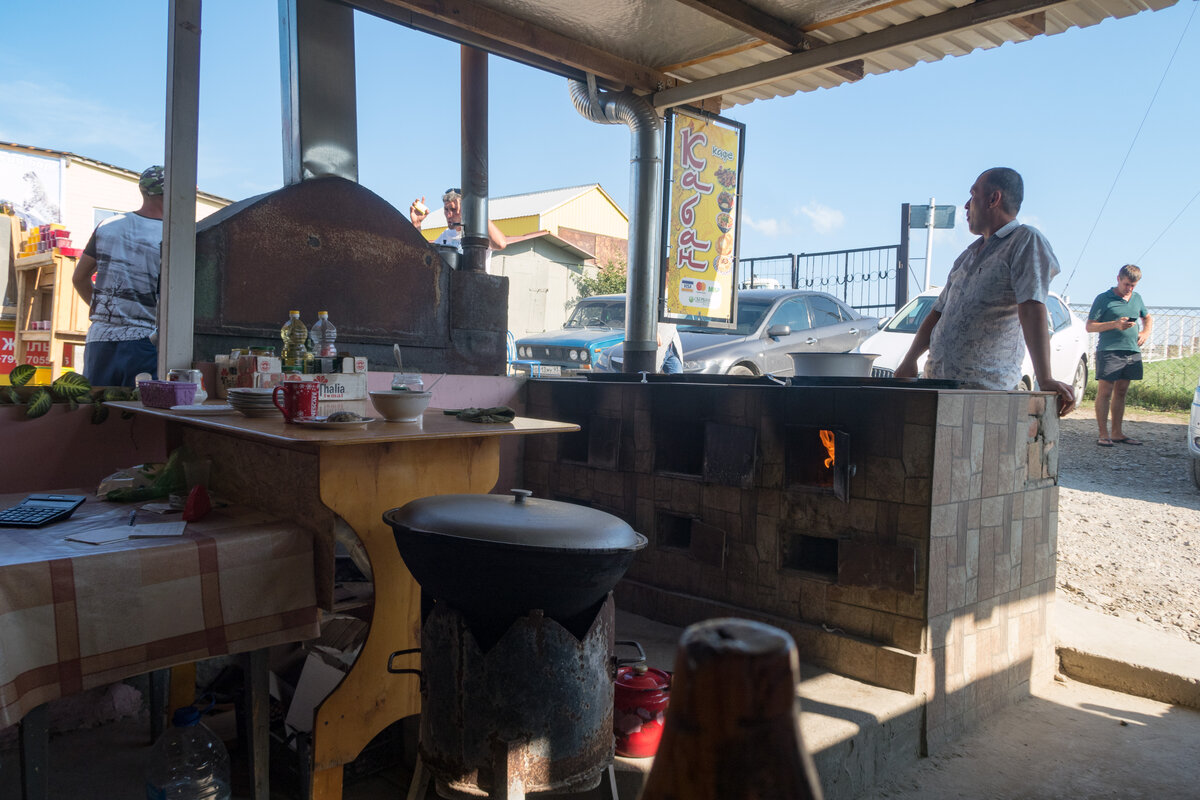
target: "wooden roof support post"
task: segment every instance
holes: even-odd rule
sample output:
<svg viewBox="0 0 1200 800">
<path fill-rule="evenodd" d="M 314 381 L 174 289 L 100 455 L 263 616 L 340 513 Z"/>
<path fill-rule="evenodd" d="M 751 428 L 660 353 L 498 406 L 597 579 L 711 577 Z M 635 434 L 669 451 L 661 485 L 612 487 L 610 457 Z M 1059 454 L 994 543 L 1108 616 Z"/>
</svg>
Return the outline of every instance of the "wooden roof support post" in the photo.
<svg viewBox="0 0 1200 800">
<path fill-rule="evenodd" d="M 196 203 L 201 0 L 170 0 L 169 13 L 166 114 L 165 189 L 159 312 L 158 377 L 164 377 L 170 368 L 191 368 L 193 353 L 195 275 Z"/>
</svg>

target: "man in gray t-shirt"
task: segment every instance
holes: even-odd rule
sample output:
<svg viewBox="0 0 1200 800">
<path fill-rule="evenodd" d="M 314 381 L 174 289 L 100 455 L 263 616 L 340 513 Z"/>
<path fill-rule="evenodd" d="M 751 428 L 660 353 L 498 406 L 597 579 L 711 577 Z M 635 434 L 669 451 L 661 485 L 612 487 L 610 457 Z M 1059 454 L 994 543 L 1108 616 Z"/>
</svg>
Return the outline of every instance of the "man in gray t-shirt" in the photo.
<svg viewBox="0 0 1200 800">
<path fill-rule="evenodd" d="M 894 374 L 898 377 L 917 377 L 916 360 L 928 349 L 927 377 L 960 380 L 969 388 L 1008 390 L 1017 388 L 1023 352 L 1022 340 L 1029 351 L 1040 390 L 1056 392 L 1059 416 L 1069 413 L 1076 403 L 1071 386 L 1054 379 L 1050 370 L 1049 333 L 1045 303 L 1050 281 L 1060 270 L 1048 240 L 1036 229 L 1016 222 L 1023 196 L 1023 181 L 1016 171 L 1004 167 L 987 170 L 976 179 L 965 207 L 970 232 L 981 236 L 957 258 L 949 274 L 947 284 L 917 332 L 912 345 Z"/>
</svg>

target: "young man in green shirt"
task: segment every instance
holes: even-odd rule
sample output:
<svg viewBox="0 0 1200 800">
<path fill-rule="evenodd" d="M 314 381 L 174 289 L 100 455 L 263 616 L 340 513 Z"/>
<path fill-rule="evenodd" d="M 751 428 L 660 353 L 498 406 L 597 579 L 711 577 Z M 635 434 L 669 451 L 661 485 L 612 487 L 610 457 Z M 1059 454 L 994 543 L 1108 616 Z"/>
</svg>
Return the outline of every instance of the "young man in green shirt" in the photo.
<svg viewBox="0 0 1200 800">
<path fill-rule="evenodd" d="M 1143 374 L 1140 346 L 1148 340 L 1152 327 L 1152 320 L 1142 299 L 1134 290 L 1141 277 L 1141 269 L 1129 263 L 1120 269 L 1116 286 L 1097 296 L 1089 313 L 1085 329 L 1090 333 L 1099 333 L 1095 364 L 1095 372 L 1098 383 L 1095 412 L 1099 428 L 1098 446 L 1111 447 L 1116 443 L 1141 446 L 1141 441 L 1126 436 L 1122 429 L 1126 393 L 1131 380 L 1141 380 Z M 1111 410 L 1111 436 L 1108 422 Z M 1140 319 L 1141 329 L 1136 328 Z"/>
</svg>

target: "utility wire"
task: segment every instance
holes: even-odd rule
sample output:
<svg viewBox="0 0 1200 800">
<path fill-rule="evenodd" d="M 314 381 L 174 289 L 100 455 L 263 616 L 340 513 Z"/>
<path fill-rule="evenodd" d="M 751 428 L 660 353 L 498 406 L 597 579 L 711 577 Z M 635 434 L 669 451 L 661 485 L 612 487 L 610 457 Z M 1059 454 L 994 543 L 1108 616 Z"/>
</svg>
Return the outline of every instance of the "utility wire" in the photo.
<svg viewBox="0 0 1200 800">
<path fill-rule="evenodd" d="M 1138 259 L 1139 262 L 1143 261 L 1145 257 L 1150 251 L 1192 204 L 1200 195 L 1200 191 L 1199 190 L 1184 206 L 1180 211 L 1156 238 L 1146 250 L 1141 255 Z"/>
<path fill-rule="evenodd" d="M 1064 287 L 1065 293 L 1083 257 L 1132 152 L 1167 75 L 1182 44 L 1200 3 L 1195 3 L 1188 21 L 1181 32 L 1180 37 L 1164 70 L 1159 82 L 1113 181 L 1075 263 Z"/>
</svg>

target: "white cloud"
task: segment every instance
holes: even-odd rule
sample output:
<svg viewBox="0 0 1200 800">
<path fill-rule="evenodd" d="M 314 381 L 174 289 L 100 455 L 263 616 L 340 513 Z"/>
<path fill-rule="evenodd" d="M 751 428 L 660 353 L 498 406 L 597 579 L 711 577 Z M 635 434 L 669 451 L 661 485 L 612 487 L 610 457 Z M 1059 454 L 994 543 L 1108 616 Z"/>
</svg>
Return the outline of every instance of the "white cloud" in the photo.
<svg viewBox="0 0 1200 800">
<path fill-rule="evenodd" d="M 748 214 L 744 213 L 742 217 L 742 224 L 766 236 L 773 237 L 777 236 L 784 232 L 784 226 L 776 218 L 770 218 L 763 220 L 758 220 L 753 218 Z"/>
<path fill-rule="evenodd" d="M 0 96 L 22 99 L 8 105 L 0 122 L 0 139 L 36 147 L 65 150 L 84 157 L 117 163 L 131 169 L 140 169 L 142 164 L 163 158 L 164 138 L 161 127 L 145 123 L 130 111 L 105 105 L 60 85 L 35 83 L 27 80 L 0 82 Z M 123 160 L 119 154 L 129 154 Z"/>
<path fill-rule="evenodd" d="M 809 218 L 815 231 L 819 234 L 831 233 L 844 225 L 845 217 L 841 211 L 824 205 L 813 200 L 801 208 L 800 213 Z"/>
</svg>

